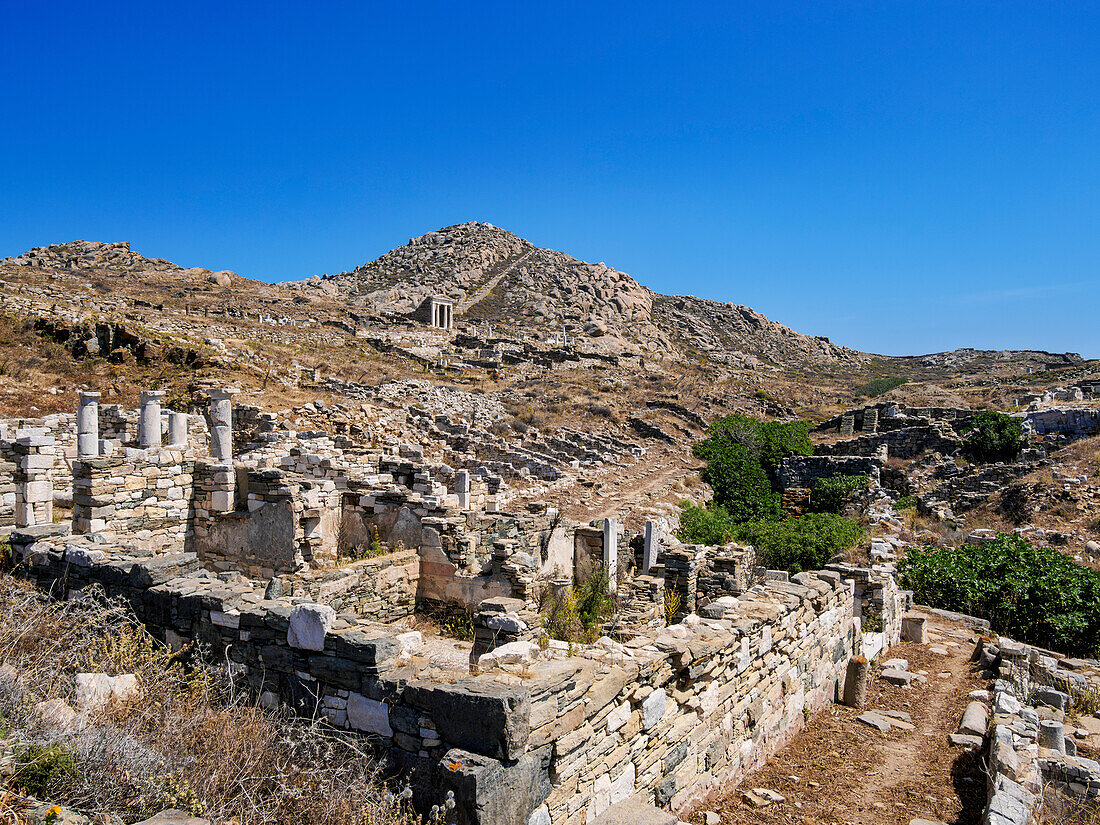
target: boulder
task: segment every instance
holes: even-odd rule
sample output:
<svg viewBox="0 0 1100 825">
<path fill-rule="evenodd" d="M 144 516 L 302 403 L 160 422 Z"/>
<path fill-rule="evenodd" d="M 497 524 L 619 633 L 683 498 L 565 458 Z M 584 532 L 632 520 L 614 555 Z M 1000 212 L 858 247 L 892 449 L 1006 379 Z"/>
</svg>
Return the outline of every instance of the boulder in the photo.
<svg viewBox="0 0 1100 825">
<path fill-rule="evenodd" d="M 91 709 L 101 706 L 113 699 L 125 699 L 135 695 L 139 692 L 137 677 L 132 674 L 113 676 L 103 673 L 80 673 L 75 676 L 75 703 L 82 709 Z"/>
</svg>

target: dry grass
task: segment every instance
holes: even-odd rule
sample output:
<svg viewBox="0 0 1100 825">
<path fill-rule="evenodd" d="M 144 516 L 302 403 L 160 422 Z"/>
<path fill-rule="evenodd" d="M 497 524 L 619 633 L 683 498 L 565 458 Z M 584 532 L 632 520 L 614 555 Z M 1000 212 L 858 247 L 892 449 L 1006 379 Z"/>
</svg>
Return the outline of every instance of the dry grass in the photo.
<svg viewBox="0 0 1100 825">
<path fill-rule="evenodd" d="M 0 709 L 7 745 L 14 750 L 16 771 L 0 783 L 0 807 L 7 800 L 9 809 L 28 794 L 90 814 L 120 816 L 128 822 L 174 806 L 222 823 L 241 825 L 326 823 L 356 825 L 396 825 L 414 820 L 387 800 L 375 762 L 357 740 L 319 722 L 261 709 L 229 681 L 224 669 L 206 665 L 192 650 L 174 654 L 152 639 L 122 606 L 91 596 L 64 603 L 53 602 L 19 580 L 0 575 L 0 660 L 12 669 L 0 681 Z M 74 705 L 74 674 L 81 672 L 134 673 L 141 688 L 138 698 L 116 700 L 88 713 L 84 723 L 74 729 L 61 729 L 44 720 L 35 706 L 55 698 Z"/>
<path fill-rule="evenodd" d="M 1033 818 L 1034 825 L 1100 825 L 1100 803 L 1096 799 L 1088 800 L 1066 796 L 1053 785 L 1048 785 L 1043 791 L 1043 805 Z"/>
</svg>

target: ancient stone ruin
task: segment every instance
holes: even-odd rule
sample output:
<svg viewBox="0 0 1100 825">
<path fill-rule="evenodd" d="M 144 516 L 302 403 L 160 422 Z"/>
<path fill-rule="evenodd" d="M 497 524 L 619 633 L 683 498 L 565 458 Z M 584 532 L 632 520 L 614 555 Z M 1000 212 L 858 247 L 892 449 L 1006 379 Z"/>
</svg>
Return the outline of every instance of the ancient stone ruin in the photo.
<svg viewBox="0 0 1100 825">
<path fill-rule="evenodd" d="M 760 766 L 802 728 L 809 713 L 843 697 L 851 660 L 874 657 L 920 625 L 888 570 L 838 565 L 792 576 L 758 567 L 753 547 L 682 545 L 652 519 L 637 536 L 611 518 L 577 525 L 546 505 L 506 507 L 506 479 L 486 468 L 455 468 L 426 461 L 419 445 L 281 428 L 275 415 L 234 403 L 232 389 L 211 387 L 201 413 L 168 410 L 163 392 L 143 392 L 139 411 L 101 405 L 98 392 L 82 392 L 76 414 L 5 423 L 0 452 L 9 475 L 13 549 L 29 578 L 62 599 L 94 587 L 126 600 L 154 635 L 173 647 L 197 640 L 225 659 L 265 705 L 285 704 L 362 734 L 410 785 L 417 803 L 427 808 L 453 790 L 459 822 L 498 825 L 591 822 L 627 799 L 679 812 Z M 563 597 L 596 574 L 604 576 L 619 605 L 614 618 L 593 643 L 558 640 L 551 635 L 542 606 Z M 470 614 L 473 640 L 462 641 L 412 628 L 411 618 L 440 609 Z M 792 484 L 805 484 L 824 469 L 809 461 L 783 467 Z M 877 472 L 878 459 L 849 457 L 860 472 Z M 72 518 L 57 520 L 54 501 L 70 503 Z"/>
</svg>

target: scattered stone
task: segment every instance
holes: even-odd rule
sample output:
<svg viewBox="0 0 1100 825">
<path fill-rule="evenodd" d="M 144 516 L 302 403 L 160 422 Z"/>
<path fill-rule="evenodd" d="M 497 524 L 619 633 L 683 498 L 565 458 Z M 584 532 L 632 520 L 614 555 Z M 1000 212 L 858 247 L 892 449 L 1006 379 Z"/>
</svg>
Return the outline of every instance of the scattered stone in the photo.
<svg viewBox="0 0 1100 825">
<path fill-rule="evenodd" d="M 909 687 L 914 675 L 906 671 L 895 669 L 885 669 L 881 675 L 882 679 L 892 685 L 902 687 Z"/>
<path fill-rule="evenodd" d="M 858 721 L 875 728 L 882 732 L 886 732 L 890 730 L 892 726 L 891 720 L 886 717 L 874 712 L 867 712 L 857 717 Z"/>
</svg>

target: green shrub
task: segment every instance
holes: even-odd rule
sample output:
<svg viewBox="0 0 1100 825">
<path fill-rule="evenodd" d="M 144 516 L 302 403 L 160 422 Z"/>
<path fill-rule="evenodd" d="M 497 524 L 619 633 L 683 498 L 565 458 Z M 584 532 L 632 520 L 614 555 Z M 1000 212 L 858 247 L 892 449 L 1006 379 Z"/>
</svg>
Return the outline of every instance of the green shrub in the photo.
<svg viewBox="0 0 1100 825">
<path fill-rule="evenodd" d="M 1023 435 L 1021 420 L 1000 412 L 992 411 L 984 411 L 976 414 L 961 430 L 965 437 L 964 450 L 971 459 L 978 462 L 1007 461 L 1015 460 L 1026 441 Z"/>
<path fill-rule="evenodd" d="M 784 570 L 793 573 L 822 568 L 831 557 L 856 545 L 863 539 L 864 531 L 856 521 L 838 515 L 826 513 L 810 513 L 799 517 L 775 521 L 757 521 L 740 524 L 736 529 L 736 540 L 755 546 L 758 562 L 771 569 Z"/>
<path fill-rule="evenodd" d="M 837 475 L 827 478 L 820 478 L 815 482 L 811 491 L 810 507 L 813 511 L 819 513 L 839 513 L 846 500 L 856 492 L 866 489 L 869 484 L 868 476 L 852 475 Z"/>
<path fill-rule="evenodd" d="M 40 797 L 47 796 L 49 783 L 55 776 L 76 773 L 76 764 L 73 754 L 59 745 L 41 745 L 36 744 L 27 747 L 16 753 L 14 763 L 15 772 L 13 776 L 14 783 L 24 794 Z"/>
<path fill-rule="evenodd" d="M 723 545 L 733 541 L 736 535 L 736 522 L 725 508 L 719 505 L 700 507 L 686 502 L 680 516 L 680 528 L 677 535 L 681 542 L 692 544 L 701 544 L 710 546 Z"/>
<path fill-rule="evenodd" d="M 783 459 L 792 455 L 813 455 L 813 446 L 808 435 L 810 423 L 805 421 L 783 422 L 762 422 L 747 416 L 734 414 L 718 420 L 709 427 L 707 437 L 693 448 L 693 452 L 699 458 L 709 461 L 724 454 L 731 446 L 738 445 L 744 448 L 759 461 L 771 478 Z"/>
<path fill-rule="evenodd" d="M 908 495 L 899 498 L 895 504 L 895 509 L 899 511 L 911 509 L 917 509 L 919 506 L 919 500 L 914 496 Z"/>
<path fill-rule="evenodd" d="M 711 485 L 714 491 L 714 501 L 725 508 L 736 522 L 777 517 L 779 513 L 779 497 L 774 493 L 768 476 L 758 460 L 754 458 L 744 446 L 730 443 L 714 454 L 701 474 L 703 481 Z"/>
<path fill-rule="evenodd" d="M 899 567 L 904 585 L 913 590 L 916 601 L 936 607 L 965 613 L 989 620 L 993 629 L 1025 642 L 1076 655 L 1093 656 L 1100 651 L 1100 572 L 1080 566 L 1053 548 L 1032 545 L 1020 536 L 1002 534 L 978 546 L 967 545 L 957 548 L 909 548 Z"/>
<path fill-rule="evenodd" d="M 874 379 L 854 389 L 854 395 L 872 398 L 884 394 L 898 387 L 908 383 L 908 379 L 901 377 L 894 377 L 890 378 L 882 378 Z"/>
<path fill-rule="evenodd" d="M 575 644 L 595 642 L 604 621 L 614 613 L 615 605 L 614 599 L 609 590 L 609 580 L 606 572 L 601 569 L 594 572 L 560 599 L 547 595 L 541 606 L 544 627 L 551 638 Z"/>
</svg>

